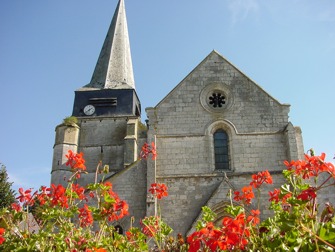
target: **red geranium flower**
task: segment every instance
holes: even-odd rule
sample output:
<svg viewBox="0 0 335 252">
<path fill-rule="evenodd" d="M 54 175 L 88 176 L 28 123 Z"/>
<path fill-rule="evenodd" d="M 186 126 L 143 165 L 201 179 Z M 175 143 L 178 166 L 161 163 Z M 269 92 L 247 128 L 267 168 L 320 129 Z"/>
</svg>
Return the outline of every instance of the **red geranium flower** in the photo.
<svg viewBox="0 0 335 252">
<path fill-rule="evenodd" d="M 274 189 L 274 191 L 272 192 L 270 191 L 268 192 L 270 197 L 269 201 L 273 201 L 277 203 L 278 203 L 280 199 L 279 198 L 280 194 L 280 190 L 278 189 Z"/>
<path fill-rule="evenodd" d="M 44 205 L 46 203 L 50 196 L 50 191 L 51 189 L 45 186 L 41 186 L 40 191 L 39 189 L 40 193 L 36 194 L 36 196 L 40 204 L 40 205 Z"/>
<path fill-rule="evenodd" d="M 56 206 L 58 205 L 62 207 L 68 208 L 68 198 L 66 194 L 66 189 L 61 185 L 60 184 L 56 186 L 57 185 L 52 184 L 51 187 L 52 187 L 50 195 L 51 201 L 52 206 Z"/>
<path fill-rule="evenodd" d="M 32 190 L 30 189 L 28 189 L 24 191 L 24 189 L 23 188 L 19 188 L 19 194 L 21 195 L 16 198 L 22 203 L 23 203 L 27 205 L 33 205 L 34 203 L 34 202 L 33 198 L 31 194 Z"/>
<path fill-rule="evenodd" d="M 84 193 L 85 192 L 85 188 L 80 186 L 79 184 L 72 184 L 72 191 L 75 192 L 80 200 L 84 200 L 84 198 L 87 202 L 87 199 Z"/>
<path fill-rule="evenodd" d="M 110 182 L 106 182 L 104 185 L 108 187 L 109 189 L 102 191 L 102 195 L 105 200 L 106 201 L 101 204 L 101 215 L 106 216 L 108 216 L 107 217 L 109 221 L 115 221 L 120 219 L 129 214 L 128 209 L 129 211 L 129 207 L 126 201 L 120 199 L 118 195 L 112 189 L 112 185 Z"/>
<path fill-rule="evenodd" d="M 196 252 L 201 250 L 199 249 L 205 249 L 201 246 L 204 245 L 210 249 L 210 251 L 216 251 L 219 245 L 220 239 L 222 239 L 223 234 L 221 230 L 215 228 L 212 222 L 208 222 L 205 227 L 200 230 L 195 232 L 188 237 L 187 240 L 190 245 L 189 250 L 189 252 Z"/>
<path fill-rule="evenodd" d="M 271 184 L 273 183 L 272 178 L 269 172 L 267 170 L 265 171 L 259 172 L 258 174 L 254 174 L 252 175 L 252 179 L 253 181 L 249 184 L 255 188 L 259 188 L 263 183 Z"/>
<path fill-rule="evenodd" d="M 94 198 L 95 196 L 93 192 L 90 192 L 89 194 L 90 198 Z"/>
<path fill-rule="evenodd" d="M 67 155 L 65 155 L 67 159 L 66 166 L 70 166 L 72 170 L 73 169 L 86 170 L 85 161 L 83 158 L 83 153 L 75 153 L 71 150 L 69 150 Z"/>
<path fill-rule="evenodd" d="M 122 219 L 124 217 L 129 214 L 128 209 L 129 211 L 129 207 L 126 201 L 118 199 L 116 203 L 113 204 L 113 212 L 111 216 L 109 217 L 110 221 Z"/>
<path fill-rule="evenodd" d="M 17 212 L 21 211 L 22 207 L 20 205 L 16 203 L 12 203 L 11 205 L 12 209 L 16 211 Z"/>
<path fill-rule="evenodd" d="M 311 177 L 319 176 L 318 175 L 323 172 L 326 172 L 330 174 L 335 178 L 335 169 L 334 164 L 333 164 L 329 162 L 325 162 L 325 157 L 326 157 L 325 153 L 323 153 L 319 156 L 317 156 L 305 154 L 305 160 L 301 160 L 293 161 L 290 162 L 286 161 L 284 163 L 287 167 L 288 170 L 293 170 L 296 175 L 300 176 L 304 179 L 308 179 Z"/>
<path fill-rule="evenodd" d="M 247 222 L 248 222 L 255 226 L 256 225 L 260 222 L 260 217 L 259 219 L 260 212 L 257 208 L 257 210 L 253 210 L 252 208 L 251 213 L 252 214 L 247 217 Z"/>
<path fill-rule="evenodd" d="M 3 242 L 4 244 L 5 238 L 3 237 L 3 233 L 4 234 L 6 230 L 4 228 L 0 228 L 0 246 Z"/>
<path fill-rule="evenodd" d="M 187 240 L 190 245 L 189 252 L 207 251 L 209 247 L 209 251 L 217 251 L 218 248 L 225 251 L 238 250 L 243 250 L 248 243 L 247 239 L 250 235 L 250 231 L 246 225 L 246 221 L 244 213 L 242 213 L 233 218 L 225 216 L 222 221 L 222 228 L 218 229 L 214 227 L 213 223 L 209 222 L 206 226 L 200 230 L 195 232 L 188 237 Z M 256 209 L 253 213 L 253 218 L 256 219 L 259 213 Z"/>
<path fill-rule="evenodd" d="M 308 201 L 316 198 L 316 195 L 317 197 L 315 190 L 316 192 L 316 188 L 315 187 L 311 187 L 307 189 L 301 192 L 302 193 L 298 195 L 297 198 L 298 199 L 305 201 Z"/>
<path fill-rule="evenodd" d="M 290 193 L 285 194 L 282 198 L 281 197 L 282 203 L 286 203 L 288 201 L 286 200 L 292 197 L 292 194 Z"/>
<path fill-rule="evenodd" d="M 151 155 L 152 153 L 152 160 L 155 160 L 157 155 L 156 148 L 154 142 L 153 143 L 152 141 L 151 146 L 147 143 L 144 143 L 144 144 L 141 149 L 140 156 L 140 158 L 145 159 L 147 159 L 150 153 Z"/>
<path fill-rule="evenodd" d="M 152 185 L 151 183 L 151 189 L 150 187 L 149 192 L 155 196 L 159 199 L 163 198 L 164 197 L 168 196 L 168 194 L 167 189 L 168 189 L 166 185 L 162 183 L 162 184 L 157 183 L 153 183 Z"/>
<path fill-rule="evenodd" d="M 106 181 L 106 183 L 105 181 L 103 185 L 107 187 L 108 187 L 108 189 L 112 190 L 112 183 L 108 181 Z"/>
<path fill-rule="evenodd" d="M 86 227 L 92 225 L 93 221 L 93 218 L 91 210 L 90 210 L 86 204 L 85 203 L 84 207 L 79 209 L 79 217 L 78 215 L 80 222 L 80 226 L 82 227 Z"/>
<path fill-rule="evenodd" d="M 246 226 L 245 217 L 244 213 L 240 213 L 242 214 L 238 214 L 235 218 L 228 217 L 224 217 L 222 222 L 223 226 L 222 230 L 224 234 L 224 239 L 222 239 L 219 243 L 219 245 L 220 249 L 224 250 L 241 249 L 243 250 L 248 243 L 247 239 L 250 235 L 250 231 L 249 230 Z"/>
<path fill-rule="evenodd" d="M 274 191 L 272 192 L 270 191 L 268 192 L 270 197 L 269 200 L 270 201 L 275 201 L 273 202 L 277 203 L 281 201 L 282 204 L 286 204 L 287 203 L 287 199 L 288 199 L 293 196 L 292 195 L 291 193 L 286 193 L 285 195 L 281 195 L 281 191 L 278 189 L 274 189 Z"/>
<path fill-rule="evenodd" d="M 246 186 L 241 189 L 241 194 L 239 191 L 235 191 L 234 194 L 235 194 L 234 199 L 234 200 L 238 201 L 242 201 L 246 204 L 249 205 L 254 197 L 254 192 L 253 194 L 252 187 L 250 186 Z"/>
</svg>

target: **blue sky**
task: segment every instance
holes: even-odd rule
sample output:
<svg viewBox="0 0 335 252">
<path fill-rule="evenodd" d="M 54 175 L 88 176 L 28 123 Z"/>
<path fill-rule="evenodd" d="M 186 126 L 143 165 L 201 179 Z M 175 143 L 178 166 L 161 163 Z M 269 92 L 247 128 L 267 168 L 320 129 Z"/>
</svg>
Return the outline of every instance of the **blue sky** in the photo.
<svg viewBox="0 0 335 252">
<path fill-rule="evenodd" d="M 335 0 L 329 0 L 181 0 L 144 0 L 125 0 L 136 86 L 142 105 L 142 121 L 146 118 L 144 108 L 154 106 L 214 49 L 216 50 L 280 102 L 291 104 L 290 119 L 293 124 L 302 128 L 305 150 L 313 147 L 317 153 L 326 152 L 329 160 L 333 160 L 335 145 L 333 131 L 335 123 L 334 109 L 335 79 Z M 54 128 L 67 116 L 71 115 L 75 90 L 89 82 L 104 39 L 117 3 L 117 0 L 71 0 L 46 1 L 4 0 L 0 2 L 0 119 L 0 162 L 6 165 L 15 190 L 20 187 L 37 189 L 41 185 L 49 185 L 54 139 Z"/>
</svg>

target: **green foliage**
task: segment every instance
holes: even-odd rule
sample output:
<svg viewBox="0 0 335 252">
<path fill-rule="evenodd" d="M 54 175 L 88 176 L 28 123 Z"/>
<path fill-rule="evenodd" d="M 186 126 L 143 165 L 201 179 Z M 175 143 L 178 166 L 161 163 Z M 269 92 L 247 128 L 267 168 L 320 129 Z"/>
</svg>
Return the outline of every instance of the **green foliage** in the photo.
<svg viewBox="0 0 335 252">
<path fill-rule="evenodd" d="M 77 180 L 85 171 L 84 161 L 81 154 L 73 154 L 67 155 L 73 174 L 67 187 L 53 185 L 49 188 L 43 187 L 37 192 L 32 193 L 30 189 L 26 190 L 19 189 L 21 205 L 14 204 L 10 207 L 0 209 L 0 251 L 74 251 L 97 252 L 115 251 L 134 252 L 153 251 L 157 252 L 242 251 L 257 251 L 261 252 L 284 251 L 333 251 L 335 247 L 335 209 L 328 201 L 323 208 L 317 204 L 317 194 L 321 189 L 335 185 L 335 168 L 333 164 L 324 162 L 325 156 L 306 156 L 306 160 L 286 163 L 289 169 L 283 172 L 287 182 L 272 192 L 269 192 L 273 216 L 260 223 L 260 210 L 252 209 L 253 187 L 259 192 L 263 183 L 272 184 L 272 179 L 268 171 L 252 175 L 252 182 L 239 191 L 235 191 L 229 204 L 225 208 L 225 212 L 220 225 L 216 226 L 213 222 L 218 219 L 216 215 L 207 205 L 202 208 L 202 218 L 197 222 L 196 231 L 187 237 L 187 243 L 180 234 L 175 238 L 171 236 L 173 229 L 163 221 L 159 213 L 140 220 L 141 227 L 132 227 L 133 217 L 131 217 L 130 229 L 121 236 L 113 226 L 128 214 L 128 206 L 125 201 L 121 200 L 113 190 L 110 182 L 91 184 L 84 188 L 77 184 Z M 158 200 L 169 195 L 165 184 L 153 183 L 148 191 Z M 34 204 L 39 206 L 33 211 L 40 226 L 39 232 L 33 232 L 28 220 L 29 210 Z M 325 173 L 328 177 L 322 176 L 326 179 L 317 183 L 317 178 L 320 173 Z M 91 198 L 95 200 L 90 205 L 86 204 Z M 313 177 L 315 184 L 310 184 Z"/>
<path fill-rule="evenodd" d="M 63 119 L 63 124 L 67 126 L 73 126 L 77 125 L 78 121 L 77 117 L 73 116 L 70 116 Z"/>
<path fill-rule="evenodd" d="M 317 193 L 321 188 L 326 186 L 327 180 L 333 187 L 334 183 L 334 166 L 330 163 L 324 162 L 324 156 L 316 157 L 312 156 L 310 157 L 306 156 L 306 162 L 297 161 L 292 168 L 284 171 L 283 173 L 288 183 L 281 186 L 280 193 L 277 198 L 272 201 L 270 207 L 274 212 L 273 217 L 267 219 L 260 224 L 260 235 L 258 236 L 257 243 L 266 249 L 261 251 L 333 251 L 335 248 L 335 228 L 334 209 L 329 202 L 323 207 L 317 204 Z M 329 174 L 324 181 L 317 183 L 320 172 L 325 172 Z M 310 177 L 314 177 L 315 184 L 311 186 Z"/>
<path fill-rule="evenodd" d="M 5 208 L 10 206 L 11 204 L 15 202 L 15 194 L 14 190 L 11 189 L 13 182 L 8 182 L 8 176 L 6 168 L 3 164 L 0 163 L 0 204 L 0 208 Z"/>
<path fill-rule="evenodd" d="M 214 221 L 216 214 L 207 206 L 203 206 L 202 209 L 202 218 L 199 220 L 198 221 L 196 225 L 196 230 L 200 230 L 205 227 L 207 223 Z"/>
<path fill-rule="evenodd" d="M 335 220 L 333 217 L 332 221 L 324 223 L 320 226 L 320 231 L 319 235 L 321 239 L 325 241 L 330 243 L 335 244 Z"/>
<path fill-rule="evenodd" d="M 140 138 L 148 136 L 147 135 L 148 128 L 147 125 L 146 125 L 140 121 L 138 123 L 138 134 Z"/>
</svg>

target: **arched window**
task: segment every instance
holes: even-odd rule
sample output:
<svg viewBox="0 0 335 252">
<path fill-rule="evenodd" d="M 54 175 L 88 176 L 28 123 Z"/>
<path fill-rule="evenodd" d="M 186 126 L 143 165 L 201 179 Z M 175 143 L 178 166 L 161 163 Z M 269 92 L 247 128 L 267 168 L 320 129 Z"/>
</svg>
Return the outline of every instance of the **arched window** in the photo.
<svg viewBox="0 0 335 252">
<path fill-rule="evenodd" d="M 230 169 L 229 164 L 228 142 L 228 137 L 227 133 L 223 130 L 222 129 L 218 129 L 213 135 L 214 139 L 214 143 L 215 163 L 215 169 L 218 170 L 228 170 Z"/>
</svg>

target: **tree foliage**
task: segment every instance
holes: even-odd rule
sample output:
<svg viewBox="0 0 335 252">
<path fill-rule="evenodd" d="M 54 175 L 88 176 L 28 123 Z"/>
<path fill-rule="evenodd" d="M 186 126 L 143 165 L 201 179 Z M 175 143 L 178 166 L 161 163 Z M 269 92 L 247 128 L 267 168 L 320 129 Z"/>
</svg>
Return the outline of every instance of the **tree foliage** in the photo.
<svg viewBox="0 0 335 252">
<path fill-rule="evenodd" d="M 13 203 L 15 202 L 15 194 L 14 190 L 11 189 L 13 182 L 9 182 L 8 179 L 9 179 L 5 165 L 4 165 L 0 163 L 0 208 L 4 208 L 8 207 Z"/>
</svg>

